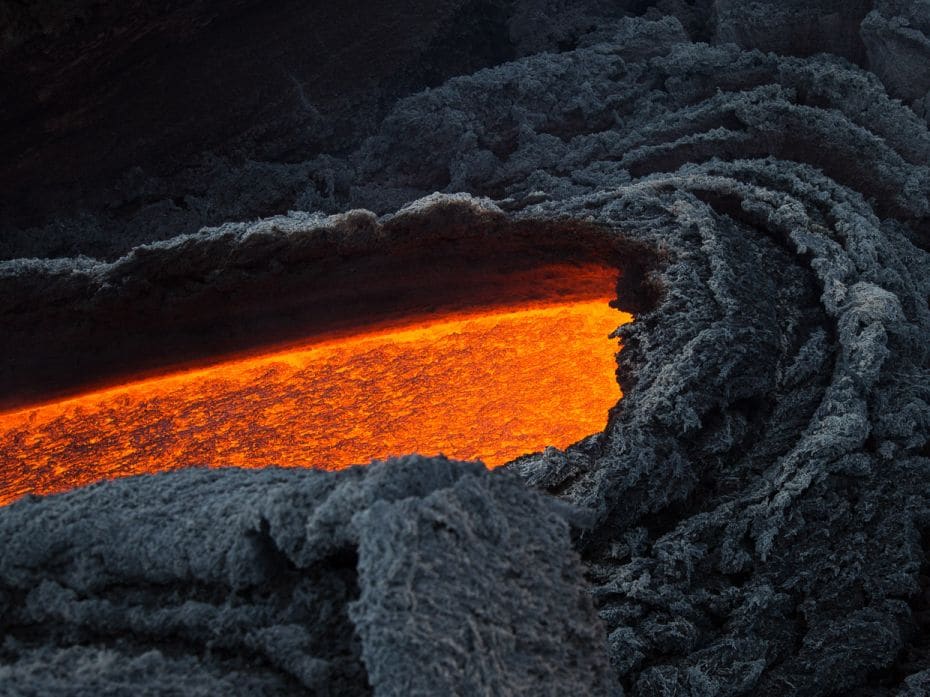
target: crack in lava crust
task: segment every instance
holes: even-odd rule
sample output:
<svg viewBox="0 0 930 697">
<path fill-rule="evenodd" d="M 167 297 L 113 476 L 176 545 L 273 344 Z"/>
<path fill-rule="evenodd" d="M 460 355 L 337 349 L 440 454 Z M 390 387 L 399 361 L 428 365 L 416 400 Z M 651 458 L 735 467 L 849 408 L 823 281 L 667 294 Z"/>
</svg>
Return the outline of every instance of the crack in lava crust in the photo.
<svg viewBox="0 0 930 697">
<path fill-rule="evenodd" d="M 554 302 L 532 302 L 433 316 L 414 324 L 365 331 L 261 355 L 227 361 L 212 366 L 134 382 L 64 400 L 0 414 L 0 460 L 3 464 L 0 504 L 6 504 L 28 493 L 53 494 L 104 479 L 197 466 L 302 466 L 333 470 L 380 457 L 416 452 L 482 460 L 493 467 L 551 444 L 561 448 L 604 428 L 607 413 L 621 395 L 615 376 L 615 345 L 607 335 L 633 317 L 609 307 L 610 295 L 599 297 L 572 297 Z"/>
</svg>

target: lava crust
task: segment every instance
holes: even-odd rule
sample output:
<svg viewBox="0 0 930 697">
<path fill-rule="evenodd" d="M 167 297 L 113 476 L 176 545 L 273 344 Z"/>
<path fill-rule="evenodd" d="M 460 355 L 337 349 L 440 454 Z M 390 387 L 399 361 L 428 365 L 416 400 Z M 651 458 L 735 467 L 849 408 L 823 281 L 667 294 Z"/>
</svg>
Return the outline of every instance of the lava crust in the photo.
<svg viewBox="0 0 930 697">
<path fill-rule="evenodd" d="M 0 680 L 4 694 L 92 694 L 134 691 L 141 680 L 160 693 L 194 695 L 380 694 L 499 693 L 560 695 L 576 690 L 598 694 L 609 687 L 609 668 L 601 647 L 603 636 L 569 539 L 568 509 L 525 488 L 513 476 L 488 474 L 480 464 L 412 457 L 331 473 L 308 470 L 218 471 L 188 470 L 169 476 L 141 477 L 63 494 L 53 508 L 37 500 L 10 507 L 1 521 L 0 582 L 5 641 Z M 64 536 L 75 541 L 63 558 L 58 541 Z"/>
<path fill-rule="evenodd" d="M 622 2 L 582 3 L 517 2 L 508 21 L 513 61 L 455 77 L 399 100 L 356 144 L 299 163 L 273 163 L 288 193 L 264 221 L 226 224 L 165 242 L 156 230 L 132 252 L 120 234 L 134 219 L 100 207 L 82 217 L 64 211 L 36 243 L 15 248 L 0 266 L 0 318 L 20 337 L 4 341 L 3 383 L 20 391 L 15 364 L 40 379 L 42 362 L 30 363 L 28 338 L 73 337 L 80 362 L 102 371 L 87 351 L 114 338 L 106 319 L 118 307 L 133 328 L 133 351 L 159 332 L 159 306 L 178 337 L 195 312 L 222 312 L 227 297 L 262 299 L 284 278 L 300 299 L 318 297 L 298 270 L 328 268 L 329 251 L 375 259 L 401 258 L 395 241 L 452 246 L 463 260 L 480 248 L 505 249 L 511 260 L 583 249 L 624 269 L 618 299 L 637 318 L 617 332 L 624 348 L 617 375 L 624 397 L 611 411 L 606 429 L 569 447 L 522 457 L 489 476 L 468 465 L 412 459 L 338 473 L 220 470 L 121 481 L 0 508 L 2 539 L 15 541 L 0 552 L 0 677 L 14 695 L 67 689 L 132 694 L 134 684 L 171 694 L 173 676 L 186 675 L 206 693 L 229 680 L 256 693 L 340 690 L 381 694 L 629 694 L 638 697 L 769 695 L 920 695 L 930 690 L 930 103 L 930 1 Z M 70 239 L 81 220 L 105 237 L 70 246 L 73 258 L 26 260 L 22 251 Z M 363 497 L 334 512 L 307 488 Z M 387 493 L 380 504 L 363 483 L 375 478 Z M 162 186 L 184 196 L 181 177 Z"/>
</svg>

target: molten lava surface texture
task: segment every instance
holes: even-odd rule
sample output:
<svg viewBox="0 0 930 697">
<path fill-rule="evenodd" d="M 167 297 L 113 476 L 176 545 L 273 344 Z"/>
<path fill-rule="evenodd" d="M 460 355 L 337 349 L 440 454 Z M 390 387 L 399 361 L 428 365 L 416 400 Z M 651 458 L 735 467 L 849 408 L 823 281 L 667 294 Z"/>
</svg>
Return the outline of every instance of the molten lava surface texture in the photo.
<svg viewBox="0 0 930 697">
<path fill-rule="evenodd" d="M 300 466 L 335 469 L 384 457 L 414 452 L 480 460 L 493 467 L 548 445 L 563 447 L 605 427 L 607 413 L 621 395 L 615 376 L 615 342 L 607 336 L 632 316 L 609 307 L 611 284 L 604 283 L 600 297 L 569 296 L 417 318 L 416 322 L 367 330 L 158 377 L 144 379 L 54 402 L 0 414 L 0 505 L 29 493 L 50 494 L 110 478 L 196 466 Z"/>
</svg>

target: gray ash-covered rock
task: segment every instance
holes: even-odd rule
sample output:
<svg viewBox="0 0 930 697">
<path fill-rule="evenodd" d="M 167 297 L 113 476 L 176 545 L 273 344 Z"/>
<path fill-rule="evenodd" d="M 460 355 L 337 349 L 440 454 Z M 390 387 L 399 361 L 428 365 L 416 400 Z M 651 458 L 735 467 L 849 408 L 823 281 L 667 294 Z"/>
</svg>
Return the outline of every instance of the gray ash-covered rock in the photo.
<svg viewBox="0 0 930 697">
<path fill-rule="evenodd" d="M 512 694 L 521 695 L 608 694 L 611 677 L 604 649 L 605 636 L 585 587 L 577 555 L 570 548 L 568 508 L 529 490 L 508 473 L 488 474 L 481 464 L 409 457 L 333 473 L 302 470 L 223 471 L 193 470 L 170 475 L 129 479 L 47 499 L 25 500 L 2 510 L 0 562 L 0 694 L 9 695 L 183 694 L 188 695 L 362 695 Z"/>
<path fill-rule="evenodd" d="M 637 314 L 622 330 L 618 376 L 624 393 L 603 431 L 573 447 L 523 457 L 507 467 L 529 487 L 583 510 L 572 535 L 602 625 L 566 601 L 580 587 L 570 572 L 555 622 L 537 623 L 537 607 L 516 600 L 554 590 L 517 575 L 525 561 L 491 548 L 473 563 L 455 556 L 426 562 L 421 549 L 455 550 L 444 527 L 452 509 L 479 535 L 486 505 L 508 512 L 542 504 L 505 481 L 513 502 L 475 473 L 405 493 L 359 503 L 351 523 L 322 520 L 318 501 L 283 500 L 277 477 L 296 477 L 328 490 L 363 474 L 200 473 L 113 484 L 0 511 L 0 525 L 18 535 L 34 509 L 52 518 L 135 520 L 115 503 L 132 487 L 148 487 L 152 514 L 174 499 L 205 541 L 226 533 L 223 490 L 251 489 L 248 511 L 278 511 L 299 521 L 275 545 L 285 553 L 313 531 L 311 549 L 352 547 L 357 557 L 319 558 L 315 570 L 335 607 L 350 609 L 331 626 L 347 660 L 334 672 L 357 688 L 362 664 L 377 694 L 391 694 L 398 680 L 430 692 L 441 679 L 493 679 L 491 656 L 503 656 L 501 694 L 576 676 L 541 672 L 535 654 L 602 678 L 597 647 L 584 656 L 595 672 L 553 652 L 550 636 L 572 635 L 566 650 L 595 645 L 592 627 L 602 631 L 617 690 L 643 697 L 682 695 L 918 695 L 930 684 L 930 135 L 926 124 L 926 2 L 717 3 L 625 3 L 626 19 L 608 4 L 525 3 L 521 23 L 562 17 L 548 32 L 514 32 L 517 60 L 461 77 L 399 101 L 355 148 L 301 162 L 308 179 L 293 196 L 294 207 L 337 216 L 293 214 L 261 222 L 232 224 L 145 248 L 109 265 L 87 260 L 9 261 L 0 268 L 5 312 L 26 328 L 66 320 L 75 308 L 89 327 L 98 309 L 153 288 L 170 307 L 185 308 L 185 297 L 209 298 L 210 281 L 272 287 L 293 257 L 312 271 L 324 255 L 299 256 L 320 235 L 390 259 L 392 231 L 415 230 L 418 246 L 449 239 L 442 220 L 489 226 L 491 235 L 459 238 L 458 253 L 512 237 L 532 255 L 534 234 L 590 245 L 630 269 L 619 288 L 618 305 Z M 137 684 L 182 671 L 196 683 L 244 673 L 238 684 L 310 679 L 278 662 L 248 663 L 256 644 L 213 655 L 194 650 L 223 636 L 212 624 L 181 613 L 196 641 L 175 652 L 131 643 L 136 630 L 84 635 L 77 600 L 53 596 L 33 607 L 5 590 L 7 642 L 0 663 L 22 683 L 85 674 L 88 664 Z M 0 562 L 0 578 L 23 572 L 23 583 L 54 589 L 71 572 L 108 590 L 93 602 L 139 603 L 147 611 L 103 614 L 99 622 L 160 622 L 144 599 L 162 590 L 157 574 L 197 563 L 187 548 L 166 549 L 151 572 L 120 567 L 109 577 L 100 570 L 99 551 L 83 555 L 78 528 L 62 536 L 54 557 Z M 542 644 L 513 647 L 487 614 L 471 618 L 490 643 L 436 647 L 446 664 L 423 666 L 423 639 L 440 632 L 445 612 L 477 612 L 467 593 L 443 600 L 443 579 L 458 585 L 464 573 L 484 590 L 482 574 L 501 580 L 500 599 Z M 392 558 L 419 560 L 425 584 L 412 595 L 424 604 L 399 608 L 387 599 L 409 569 L 389 565 Z M 287 618 L 262 615 L 259 624 L 282 647 L 292 647 Z M 69 613 L 61 631 L 26 614 L 59 602 Z M 573 553 L 554 543 L 563 557 L 534 560 L 545 575 L 574 568 Z M 262 574 L 268 561 L 243 555 L 241 574 Z M 314 649 L 291 660 L 301 666 L 329 660 Z M 207 477 L 213 487 L 189 492 L 186 478 Z M 355 596 L 337 585 L 350 576 L 359 587 Z M 399 621 L 421 609 L 422 623 Z M 225 561 L 203 572 L 221 574 Z"/>
</svg>

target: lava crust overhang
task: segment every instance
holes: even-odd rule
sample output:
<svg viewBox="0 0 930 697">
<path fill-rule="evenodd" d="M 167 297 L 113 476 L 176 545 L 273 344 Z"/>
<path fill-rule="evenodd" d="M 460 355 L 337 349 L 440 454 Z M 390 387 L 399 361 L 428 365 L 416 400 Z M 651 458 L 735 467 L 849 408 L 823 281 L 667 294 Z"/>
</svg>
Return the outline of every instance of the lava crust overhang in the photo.
<svg viewBox="0 0 930 697">
<path fill-rule="evenodd" d="M 221 356 L 241 355 L 315 336 L 332 336 L 356 326 L 388 324 L 428 310 L 461 310 L 493 303 L 500 296 L 512 301 L 544 299 L 550 288 L 534 286 L 533 271 L 548 264 L 599 263 L 621 269 L 617 291 L 623 296 L 623 309 L 634 313 L 651 305 L 655 297 L 647 278 L 655 254 L 611 231 L 583 222 L 508 215 L 492 203 L 465 195 L 438 195 L 418 201 L 395 214 L 379 219 L 366 210 L 327 217 L 296 214 L 248 224 L 230 224 L 203 233 L 145 246 L 110 264 L 86 259 L 19 260 L 0 263 L 0 319 L 5 329 L 0 342 L 0 408 L 6 409 L 117 382 L 121 376 L 157 375 L 168 369 L 206 364 Z"/>
</svg>

